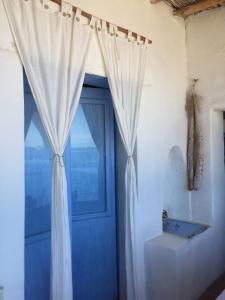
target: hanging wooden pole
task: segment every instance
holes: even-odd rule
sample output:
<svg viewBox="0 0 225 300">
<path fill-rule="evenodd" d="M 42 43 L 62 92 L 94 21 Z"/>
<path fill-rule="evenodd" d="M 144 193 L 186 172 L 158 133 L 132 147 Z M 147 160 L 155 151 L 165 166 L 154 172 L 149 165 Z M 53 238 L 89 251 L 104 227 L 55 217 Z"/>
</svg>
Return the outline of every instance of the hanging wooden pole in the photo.
<svg viewBox="0 0 225 300">
<path fill-rule="evenodd" d="M 140 36 L 140 40 L 144 42 L 145 42 L 146 38 L 147 39 L 149 44 L 153 43 L 152 42 L 151 40 L 146 37 L 143 36 L 137 33 L 133 32 L 132 31 L 132 35 L 136 40 L 137 36 Z M 117 30 L 123 33 L 128 34 L 129 30 L 120 26 L 117 26 Z M 86 12 L 82 11 L 82 16 L 83 16 L 89 20 L 91 20 L 92 16 L 92 15 Z M 49 0 L 51 1 L 60 5 L 61 5 L 61 0 Z M 76 12 L 76 8 L 77 7 L 73 6 L 73 11 Z M 110 23 L 107 20 L 106 22 L 108 28 L 109 26 Z"/>
</svg>

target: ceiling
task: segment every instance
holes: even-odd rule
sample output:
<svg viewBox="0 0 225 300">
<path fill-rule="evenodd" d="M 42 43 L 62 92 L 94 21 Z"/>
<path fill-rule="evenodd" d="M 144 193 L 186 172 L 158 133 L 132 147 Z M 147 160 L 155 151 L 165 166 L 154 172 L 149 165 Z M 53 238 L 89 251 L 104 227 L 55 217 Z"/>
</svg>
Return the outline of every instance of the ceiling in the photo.
<svg viewBox="0 0 225 300">
<path fill-rule="evenodd" d="M 150 0 L 151 4 L 155 4 L 161 1 L 165 2 L 167 4 L 173 8 L 173 14 L 185 18 L 191 15 L 199 13 L 203 11 L 211 9 L 225 5 L 225 0 Z"/>
</svg>

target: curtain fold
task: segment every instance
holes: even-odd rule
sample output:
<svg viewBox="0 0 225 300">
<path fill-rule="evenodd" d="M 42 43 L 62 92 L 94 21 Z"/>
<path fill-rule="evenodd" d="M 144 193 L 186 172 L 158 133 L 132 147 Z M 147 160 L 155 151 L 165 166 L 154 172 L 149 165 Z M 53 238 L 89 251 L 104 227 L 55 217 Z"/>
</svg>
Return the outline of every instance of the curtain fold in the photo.
<svg viewBox="0 0 225 300">
<path fill-rule="evenodd" d="M 100 26 L 98 21 L 98 37 L 104 60 L 105 66 L 110 88 L 112 95 L 117 124 L 127 155 L 127 160 L 125 174 L 125 189 L 126 193 L 125 206 L 125 256 L 127 289 L 127 300 L 135 300 L 140 299 L 138 289 L 137 250 L 136 221 L 137 187 L 136 171 L 133 156 L 137 133 L 137 127 L 138 123 L 142 90 L 143 86 L 147 54 L 147 45 L 141 45 L 139 37 L 134 41 L 129 40 L 130 33 L 127 39 L 118 37 L 116 26 L 111 25 L 107 30 L 104 20 Z"/>
<path fill-rule="evenodd" d="M 71 253 L 71 247 L 67 197 L 67 183 L 63 159 L 63 154 L 73 119 L 78 105 L 84 77 L 84 68 L 90 41 L 93 26 L 85 25 L 80 23 L 80 10 L 77 9 L 75 17 L 72 9 L 72 5 L 62 0 L 61 7 L 47 0 L 38 1 L 34 0 L 3 0 L 3 1 L 20 56 L 44 127 L 54 154 L 52 182 L 51 245 L 51 298 L 54 300 L 73 300 Z"/>
<path fill-rule="evenodd" d="M 100 121 L 98 120 L 99 112 L 96 108 L 94 109 L 93 110 L 93 105 L 87 104 L 83 103 L 85 104 L 82 104 L 82 109 L 84 113 L 92 138 L 97 149 L 100 155 L 101 151 L 102 143 L 101 136 L 99 133 L 101 130 L 101 119 Z"/>
</svg>

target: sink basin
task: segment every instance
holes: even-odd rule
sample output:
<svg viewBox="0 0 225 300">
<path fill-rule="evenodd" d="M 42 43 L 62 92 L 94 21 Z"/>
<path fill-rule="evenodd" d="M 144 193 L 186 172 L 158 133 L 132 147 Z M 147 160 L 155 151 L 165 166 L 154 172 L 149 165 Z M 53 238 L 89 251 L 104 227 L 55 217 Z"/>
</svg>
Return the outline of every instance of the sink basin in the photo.
<svg viewBox="0 0 225 300">
<path fill-rule="evenodd" d="M 188 222 L 179 220 L 172 219 L 168 218 L 164 223 L 163 227 L 163 231 L 169 233 L 185 238 L 187 238 L 189 239 L 201 233 L 207 229 L 209 228 L 209 226 L 201 224 Z"/>
</svg>

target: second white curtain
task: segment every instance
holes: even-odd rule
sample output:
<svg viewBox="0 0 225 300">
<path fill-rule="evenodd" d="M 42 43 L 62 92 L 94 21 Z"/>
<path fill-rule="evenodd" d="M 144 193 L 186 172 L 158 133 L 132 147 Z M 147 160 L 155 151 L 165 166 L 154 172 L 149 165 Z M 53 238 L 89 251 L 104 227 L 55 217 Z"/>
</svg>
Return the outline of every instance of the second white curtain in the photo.
<svg viewBox="0 0 225 300">
<path fill-rule="evenodd" d="M 125 190 L 126 194 L 125 205 L 125 249 L 127 292 L 127 300 L 141 300 L 139 296 L 138 289 L 137 253 L 136 249 L 137 245 L 136 232 L 136 217 L 137 191 L 137 185 L 136 172 L 133 155 L 136 140 L 141 98 L 144 79 L 147 54 L 147 49 L 146 45 L 141 45 L 139 38 L 135 41 L 123 38 L 118 37 L 117 31 L 115 26 L 111 25 L 108 30 L 104 21 L 102 25 L 98 24 L 98 34 L 100 45 L 105 63 L 106 71 L 112 96 L 117 123 L 122 140 L 126 150 L 127 160 L 125 175 Z"/>
<path fill-rule="evenodd" d="M 89 25 L 84 25 L 80 23 L 80 12 L 78 9 L 75 17 L 71 5 L 63 1 L 61 7 L 46 0 L 39 1 L 35 0 L 3 0 L 19 53 L 27 75 L 38 110 L 54 154 L 52 185 L 51 248 L 51 263 L 52 267 L 51 278 L 51 296 L 52 300 L 73 300 L 71 253 L 70 231 L 69 226 L 67 195 L 67 183 L 63 159 L 63 154 L 71 126 L 78 104 L 84 77 L 84 68 L 91 35 L 91 29 Z"/>
</svg>

